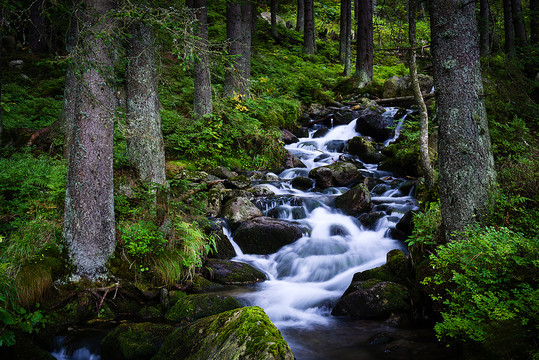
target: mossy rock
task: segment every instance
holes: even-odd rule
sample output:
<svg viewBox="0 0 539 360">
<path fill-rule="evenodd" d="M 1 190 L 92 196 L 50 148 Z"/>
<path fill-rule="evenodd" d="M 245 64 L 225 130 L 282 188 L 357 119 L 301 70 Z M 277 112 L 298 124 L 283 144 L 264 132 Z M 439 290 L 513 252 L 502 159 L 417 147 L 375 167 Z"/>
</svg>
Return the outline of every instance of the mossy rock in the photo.
<svg viewBox="0 0 539 360">
<path fill-rule="evenodd" d="M 282 220 L 261 216 L 245 222 L 240 225 L 233 235 L 235 241 L 245 253 L 254 254 L 270 254 L 275 252 L 284 246 L 292 243 L 302 237 L 304 231 L 299 226 Z"/>
<path fill-rule="evenodd" d="M 157 353 L 166 337 L 175 329 L 170 325 L 146 322 L 144 323 L 122 324 L 105 336 L 101 343 L 101 355 L 104 360 L 110 359 L 117 360 L 145 360 L 150 358 Z"/>
<path fill-rule="evenodd" d="M 386 264 L 378 267 L 354 274 L 352 282 L 369 280 L 370 279 L 375 279 L 399 283 L 404 285 L 408 285 L 413 277 L 411 266 L 405 254 L 401 250 L 396 249 L 389 251 L 386 257 Z"/>
<path fill-rule="evenodd" d="M 382 159 L 382 154 L 377 151 L 374 146 L 373 143 L 363 137 L 358 136 L 349 140 L 346 145 L 345 151 L 353 155 L 356 155 L 362 161 L 366 163 L 379 163 Z"/>
<path fill-rule="evenodd" d="M 259 360 L 280 359 L 295 359 L 292 351 L 278 330 L 260 307 L 244 307 L 201 319 L 189 326 L 178 329 L 168 336 L 158 353 L 152 360 L 172 360 L 227 359 Z"/>
<path fill-rule="evenodd" d="M 222 212 L 222 216 L 227 219 L 232 229 L 234 230 L 239 227 L 241 223 L 263 215 L 260 209 L 255 206 L 248 198 L 243 197 L 239 197 L 227 201 L 223 208 Z"/>
<path fill-rule="evenodd" d="M 335 199 L 335 206 L 351 216 L 358 216 L 366 212 L 370 211 L 372 207 L 371 198 L 370 194 L 367 188 L 364 184 L 358 184 L 343 194 L 339 196 Z"/>
<path fill-rule="evenodd" d="M 154 306 L 147 306 L 140 310 L 137 315 L 140 318 L 147 321 L 151 320 L 154 321 L 162 318 L 162 311 L 158 308 Z"/>
<path fill-rule="evenodd" d="M 316 187 L 325 188 L 335 186 L 348 186 L 359 183 L 363 178 L 357 167 L 352 162 L 337 162 L 330 165 L 320 167 L 312 169 L 309 173 L 309 178 L 315 179 Z"/>
<path fill-rule="evenodd" d="M 196 274 L 195 274 L 192 281 L 191 285 L 188 289 L 192 292 L 201 292 L 214 291 L 222 289 L 224 287 L 223 285 L 209 280 L 200 275 Z"/>
<path fill-rule="evenodd" d="M 205 276 L 209 277 L 213 281 L 221 284 L 234 285 L 241 285 L 264 281 L 267 279 L 266 275 L 259 270 L 247 264 L 233 261 L 217 259 L 207 259 L 205 265 L 207 269 Z"/>
<path fill-rule="evenodd" d="M 165 316 L 166 319 L 170 321 L 181 321 L 185 319 L 192 321 L 205 317 L 221 313 L 230 310 L 239 308 L 243 306 L 238 300 L 230 296 L 222 296 L 210 294 L 192 294 L 180 298 L 168 312 Z"/>
</svg>

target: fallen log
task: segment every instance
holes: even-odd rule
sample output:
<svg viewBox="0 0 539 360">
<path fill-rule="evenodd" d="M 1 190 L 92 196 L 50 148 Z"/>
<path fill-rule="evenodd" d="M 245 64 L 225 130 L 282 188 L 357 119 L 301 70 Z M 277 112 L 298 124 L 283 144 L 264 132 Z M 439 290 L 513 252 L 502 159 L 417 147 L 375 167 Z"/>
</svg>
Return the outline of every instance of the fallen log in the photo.
<svg viewBox="0 0 539 360">
<path fill-rule="evenodd" d="M 414 96 L 404 96 L 403 97 L 387 98 L 373 100 L 378 104 L 381 105 L 390 105 L 399 103 L 415 101 L 415 100 Z M 423 94 L 423 97 L 425 100 L 434 97 L 434 93 L 431 93 L 427 94 Z"/>
</svg>

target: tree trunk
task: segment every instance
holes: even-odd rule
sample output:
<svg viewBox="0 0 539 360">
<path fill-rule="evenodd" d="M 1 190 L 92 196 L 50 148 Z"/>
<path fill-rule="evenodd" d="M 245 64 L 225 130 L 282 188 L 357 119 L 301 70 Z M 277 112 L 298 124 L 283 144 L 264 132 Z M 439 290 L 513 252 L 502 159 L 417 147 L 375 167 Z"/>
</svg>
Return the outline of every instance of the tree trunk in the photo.
<svg viewBox="0 0 539 360">
<path fill-rule="evenodd" d="M 86 27 L 79 40 L 80 46 L 75 61 L 78 77 L 78 93 L 72 143 L 67 176 L 63 232 L 70 259 L 75 268 L 74 272 L 75 278 L 82 277 L 95 280 L 105 273 L 105 266 L 116 245 L 113 184 L 113 132 L 114 114 L 116 102 L 111 84 L 113 76 L 113 63 L 111 54 L 107 52 L 107 39 L 101 34 L 114 34 L 114 26 L 107 13 L 112 7 L 112 0 L 83 0 L 84 9 L 81 13 L 81 23 Z"/>
<path fill-rule="evenodd" d="M 246 0 L 241 2 L 241 16 L 242 20 L 241 29 L 242 42 L 241 51 L 241 57 L 242 67 L 243 73 L 241 78 L 242 80 L 242 94 L 248 95 L 250 91 L 250 84 L 251 62 L 252 35 L 251 31 L 252 15 L 252 10 L 251 1 Z"/>
<path fill-rule="evenodd" d="M 534 45 L 538 43 L 539 41 L 539 0 L 530 0 L 529 6 L 530 12 L 530 36 L 531 44 Z"/>
<path fill-rule="evenodd" d="M 344 0 L 345 4 L 345 21 L 346 25 L 344 31 L 345 31 L 344 62 L 344 75 L 348 77 L 351 75 L 351 35 L 352 19 L 351 8 L 352 8 L 350 0 Z"/>
<path fill-rule="evenodd" d="M 489 5 L 488 0 L 480 0 L 480 13 L 479 18 L 480 40 L 480 53 L 481 57 L 489 56 L 490 51 L 490 37 L 489 28 L 490 30 L 489 23 Z"/>
<path fill-rule="evenodd" d="M 126 108 L 128 133 L 127 138 L 127 153 L 130 163 L 136 170 L 139 178 L 144 182 L 152 182 L 161 185 L 165 185 L 165 165 L 164 144 L 161 129 L 161 123 L 159 107 L 157 68 L 155 60 L 154 32 L 149 26 L 141 21 L 137 21 L 130 26 L 129 32 L 131 36 L 128 38 L 126 55 L 127 59 L 126 76 Z"/>
<path fill-rule="evenodd" d="M 226 17 L 227 37 L 229 42 L 228 47 L 228 54 L 232 56 L 231 63 L 226 69 L 225 74 L 225 81 L 224 86 L 225 94 L 229 96 L 233 96 L 234 92 L 241 92 L 242 83 L 241 77 L 243 72 L 241 66 L 241 59 L 238 58 L 242 55 L 242 29 L 241 8 L 241 4 L 238 0 L 233 2 L 227 3 L 227 13 Z"/>
<path fill-rule="evenodd" d="M 345 51 L 346 43 L 346 5 L 345 3 L 349 0 L 341 0 L 340 3 L 340 21 L 339 44 L 339 60 L 341 64 L 344 64 Z"/>
<path fill-rule="evenodd" d="M 314 54 L 316 49 L 315 46 L 315 33 L 314 10 L 314 4 L 313 0 L 304 0 L 304 45 L 303 49 L 305 54 Z"/>
<path fill-rule="evenodd" d="M 30 20 L 28 30 L 28 39 L 30 50 L 34 53 L 43 53 L 47 51 L 46 34 L 46 27 L 45 20 L 42 14 L 44 7 L 44 0 L 37 0 L 32 2 L 30 9 Z"/>
<path fill-rule="evenodd" d="M 211 79 L 209 59 L 208 36 L 207 7 L 207 0 L 194 0 L 192 6 L 196 17 L 197 23 L 195 33 L 197 40 L 195 47 L 194 74 L 194 113 L 202 116 L 212 113 L 213 109 L 212 96 Z"/>
<path fill-rule="evenodd" d="M 512 0 L 503 0 L 504 20 L 505 44 L 504 48 L 506 54 L 510 56 L 515 54 L 515 47 L 514 38 L 515 40 L 512 18 Z"/>
<path fill-rule="evenodd" d="M 277 22 L 278 4 L 278 0 L 271 0 L 270 2 L 271 20 L 271 24 L 272 34 L 274 38 L 274 39 L 278 39 L 279 35 L 277 27 Z"/>
<path fill-rule="evenodd" d="M 410 52 L 410 62 L 409 66 L 410 70 L 410 77 L 415 99 L 419 107 L 420 133 L 420 165 L 423 171 L 426 188 L 431 189 L 435 183 L 434 171 L 430 160 L 428 142 L 429 144 L 428 117 L 427 107 L 423 98 L 419 84 L 417 72 L 416 53 L 417 44 L 416 35 L 416 19 L 417 7 L 416 0 L 409 0 L 408 16 L 409 22 L 409 40 L 411 49 Z"/>
<path fill-rule="evenodd" d="M 250 1 L 251 5 L 251 49 L 252 49 L 256 41 L 257 35 L 257 27 L 258 11 L 257 0 L 252 0 Z"/>
<path fill-rule="evenodd" d="M 356 69 L 355 76 L 358 80 L 358 87 L 361 88 L 365 86 L 372 81 L 373 77 L 373 13 L 372 0 L 359 0 L 359 16 L 357 36 L 357 50 Z"/>
<path fill-rule="evenodd" d="M 457 231 L 462 231 L 469 225 L 483 221 L 489 210 L 495 178 L 495 172 L 484 100 L 475 14 L 475 7 L 468 4 L 463 6 L 461 0 L 431 0 L 431 23 L 434 73 L 436 94 L 437 118 L 439 126 L 439 190 L 442 214 L 442 221 L 446 237 Z"/>
<path fill-rule="evenodd" d="M 297 0 L 297 14 L 296 31 L 301 32 L 305 31 L 304 30 L 304 17 L 305 13 L 304 4 L 304 0 Z"/>
<path fill-rule="evenodd" d="M 521 0 L 511 0 L 512 12 L 512 18 L 516 41 L 518 46 L 521 47 L 527 46 L 527 38 L 524 20 L 522 9 Z"/>
</svg>

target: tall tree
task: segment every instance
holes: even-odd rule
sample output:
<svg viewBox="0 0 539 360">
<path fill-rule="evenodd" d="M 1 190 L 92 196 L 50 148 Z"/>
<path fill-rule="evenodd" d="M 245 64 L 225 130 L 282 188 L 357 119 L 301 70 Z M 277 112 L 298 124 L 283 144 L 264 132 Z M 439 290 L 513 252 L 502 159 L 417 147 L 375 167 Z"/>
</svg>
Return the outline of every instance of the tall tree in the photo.
<svg viewBox="0 0 539 360">
<path fill-rule="evenodd" d="M 512 19 L 512 0 L 503 0 L 504 24 L 505 43 L 504 50 L 505 48 L 505 53 L 509 55 L 513 55 L 515 51 L 515 42 L 514 29 Z"/>
<path fill-rule="evenodd" d="M 315 42 L 315 33 L 314 10 L 314 4 L 313 0 L 304 0 L 304 42 L 303 51 L 307 54 L 314 54 L 316 49 Z"/>
<path fill-rule="evenodd" d="M 355 76 L 358 80 L 358 87 L 363 87 L 372 81 L 373 77 L 373 7 L 372 0 L 359 0 L 359 16 L 357 36 L 357 48 L 356 69 Z"/>
<path fill-rule="evenodd" d="M 305 31 L 304 30 L 304 17 L 305 13 L 304 6 L 304 0 L 297 0 L 297 14 L 296 27 L 296 31 L 301 32 Z"/>
<path fill-rule="evenodd" d="M 126 91 L 127 139 L 127 153 L 130 163 L 137 171 L 138 176 L 142 181 L 155 183 L 165 185 L 165 167 L 164 144 L 161 129 L 161 122 L 159 105 L 157 67 L 155 59 L 155 39 L 153 29 L 143 21 L 137 19 L 131 23 L 129 30 L 130 36 L 127 42 Z"/>
<path fill-rule="evenodd" d="M 279 39 L 279 35 L 277 27 L 277 22 L 278 4 L 278 0 L 270 0 L 270 6 L 271 16 L 270 21 L 271 19 L 271 24 L 272 34 L 275 39 Z"/>
<path fill-rule="evenodd" d="M 340 44 L 340 58 L 341 62 L 344 66 L 344 76 L 350 76 L 351 70 L 351 33 L 352 21 L 351 0 L 341 0 L 340 27 L 339 46 Z"/>
<path fill-rule="evenodd" d="M 79 48 L 74 62 L 78 83 L 78 91 L 75 120 L 73 126 L 73 138 L 67 176 L 63 233 L 71 262 L 74 266 L 74 274 L 92 280 L 99 278 L 105 271 L 106 263 L 116 246 L 113 186 L 113 119 L 116 102 L 111 82 L 113 75 L 113 63 L 111 54 L 107 51 L 108 45 L 106 37 L 102 34 L 115 34 L 114 25 L 108 13 L 113 7 L 113 0 L 83 0 L 83 9 L 81 13 L 81 30 L 79 34 Z"/>
<path fill-rule="evenodd" d="M 480 51 L 481 57 L 488 56 L 490 52 L 490 34 L 489 19 L 490 15 L 489 4 L 488 0 L 480 0 L 480 12 L 479 19 L 480 41 Z"/>
<path fill-rule="evenodd" d="M 235 0 L 227 3 L 227 36 L 229 44 L 228 49 L 228 53 L 232 57 L 230 66 L 225 70 L 225 79 L 224 90 L 227 95 L 231 96 L 235 93 L 245 95 L 249 94 L 250 82 L 250 60 L 251 38 L 251 13 L 252 9 L 250 1 Z"/>
<path fill-rule="evenodd" d="M 33 53 L 43 53 L 47 51 L 46 32 L 46 26 L 45 19 L 43 15 L 45 2 L 44 0 L 37 0 L 33 1 L 30 7 L 30 20 L 28 24 L 28 40 L 29 46 Z"/>
<path fill-rule="evenodd" d="M 431 0 L 431 24 L 437 120 L 439 125 L 439 188 L 443 225 L 446 237 L 456 231 L 464 230 L 466 226 L 482 221 L 489 210 L 495 178 L 495 172 L 484 100 L 475 12 L 473 3 L 462 4 L 461 0 Z"/>
<path fill-rule="evenodd" d="M 520 47 L 527 46 L 527 38 L 525 26 L 523 12 L 522 14 L 522 9 L 521 0 L 511 0 L 513 26 L 517 43 Z"/>
<path fill-rule="evenodd" d="M 194 112 L 199 115 L 206 115 L 212 113 L 213 109 L 211 79 L 208 51 L 209 51 L 208 40 L 207 4 L 207 0 L 190 0 L 187 5 L 193 9 L 196 20 L 195 29 L 196 43 L 194 47 Z"/>
<path fill-rule="evenodd" d="M 538 43 L 539 41 L 539 0 L 530 0 L 529 4 L 530 20 L 530 36 L 531 44 L 534 45 Z"/>
<path fill-rule="evenodd" d="M 417 5 L 416 0 L 409 0 L 408 13 L 409 26 L 410 58 L 409 60 L 410 76 L 415 99 L 419 107 L 420 133 L 420 165 L 422 169 L 427 189 L 433 188 L 435 181 L 433 168 L 430 159 L 428 142 L 429 138 L 428 123 L 428 114 L 427 107 L 423 98 L 418 80 L 416 56 L 417 41 L 416 36 L 416 23 Z"/>
</svg>

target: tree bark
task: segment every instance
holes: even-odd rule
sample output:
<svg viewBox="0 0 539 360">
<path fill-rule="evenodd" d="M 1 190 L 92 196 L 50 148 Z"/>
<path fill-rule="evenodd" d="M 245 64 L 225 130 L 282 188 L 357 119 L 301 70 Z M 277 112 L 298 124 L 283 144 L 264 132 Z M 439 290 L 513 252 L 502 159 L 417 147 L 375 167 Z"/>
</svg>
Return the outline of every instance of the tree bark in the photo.
<svg viewBox="0 0 539 360">
<path fill-rule="evenodd" d="M 512 18 L 516 41 L 518 46 L 522 48 L 522 47 L 527 46 L 527 38 L 524 20 L 522 9 L 521 0 L 511 0 L 512 12 Z"/>
<path fill-rule="evenodd" d="M 130 163 L 136 170 L 139 178 L 144 182 L 152 182 L 161 185 L 165 185 L 165 166 L 164 143 L 161 130 L 161 122 L 159 105 L 157 68 L 155 58 L 154 33 L 150 26 L 141 21 L 135 21 L 130 27 L 129 31 L 131 35 L 127 42 L 126 94 L 127 136 L 127 153 Z"/>
<path fill-rule="evenodd" d="M 248 95 L 250 91 L 251 58 L 252 40 L 251 24 L 252 22 L 252 12 L 253 8 L 251 5 L 251 1 L 244 0 L 241 4 L 241 16 L 242 20 L 241 31 L 242 40 L 241 53 L 241 58 L 243 72 L 242 81 L 242 87 L 244 95 Z"/>
<path fill-rule="evenodd" d="M 271 20 L 271 24 L 272 34 L 274 38 L 274 39 L 278 39 L 279 35 L 277 27 L 277 22 L 278 4 L 278 0 L 271 0 L 270 2 Z"/>
<path fill-rule="evenodd" d="M 345 32 L 345 37 L 344 42 L 345 40 L 344 53 L 344 75 L 348 77 L 351 75 L 351 43 L 352 39 L 351 35 L 352 21 L 351 0 L 344 0 L 346 9 L 345 10 L 345 21 L 346 25 L 344 30 Z"/>
<path fill-rule="evenodd" d="M 530 14 L 530 36 L 531 44 L 534 45 L 538 43 L 539 41 L 539 0 L 530 0 L 529 4 Z"/>
<path fill-rule="evenodd" d="M 414 94 L 414 96 L 419 108 L 420 142 L 420 165 L 423 171 L 426 188 L 431 189 L 435 183 L 434 171 L 429 156 L 429 147 L 428 114 L 427 107 L 423 98 L 420 87 L 417 74 L 416 51 L 417 44 L 416 35 L 416 19 L 417 7 L 416 0 L 409 0 L 408 14 L 409 24 L 410 60 L 409 69 L 410 67 L 410 77 Z"/>
<path fill-rule="evenodd" d="M 194 113 L 201 116 L 210 114 L 213 110 L 212 93 L 210 68 L 208 52 L 209 52 L 208 41 L 207 3 L 207 0 L 194 0 L 192 6 L 197 21 L 195 33 L 197 40 L 195 47 L 194 74 Z"/>
<path fill-rule="evenodd" d="M 489 4 L 488 0 L 480 0 L 480 12 L 479 19 L 480 41 L 480 54 L 482 58 L 490 54 L 490 37 L 489 16 L 490 18 L 489 11 Z"/>
<path fill-rule="evenodd" d="M 515 51 L 515 40 L 514 29 L 512 19 L 512 0 L 503 0 L 504 20 L 504 24 L 505 44 L 504 49 L 506 54 L 510 56 L 514 55 Z"/>
<path fill-rule="evenodd" d="M 446 237 L 457 231 L 463 231 L 467 226 L 483 221 L 488 213 L 494 189 L 495 172 L 484 100 L 475 12 L 475 6 L 463 5 L 460 0 L 431 0 L 431 23 L 436 105 L 437 116 L 439 127 L 439 190 L 442 214 L 442 221 Z"/>
<path fill-rule="evenodd" d="M 305 31 L 304 30 L 304 17 L 305 13 L 304 4 L 304 0 L 297 0 L 297 14 L 296 31 L 301 32 Z"/>
<path fill-rule="evenodd" d="M 250 1 L 245 1 L 237 0 L 227 4 L 227 36 L 229 43 L 229 48 L 228 52 L 232 57 L 230 66 L 225 70 L 225 81 L 224 88 L 226 96 L 232 96 L 235 94 L 248 95 L 250 86 L 250 60 L 251 38 L 251 5 Z"/>
<path fill-rule="evenodd" d="M 107 39 L 101 34 L 113 34 L 115 30 L 112 20 L 107 16 L 107 12 L 112 9 L 112 0 L 83 0 L 84 9 L 81 13 L 81 23 L 85 25 L 85 32 L 80 34 L 79 46 L 74 65 L 77 69 L 78 91 L 76 105 L 76 114 L 73 130 L 73 138 L 67 176 L 63 232 L 70 259 L 75 268 L 74 272 L 75 278 L 80 277 L 96 280 L 105 273 L 106 264 L 116 245 L 113 185 L 113 121 L 116 102 L 111 83 L 113 75 L 113 63 L 111 54 L 107 50 Z"/>
<path fill-rule="evenodd" d="M 355 76 L 358 80 L 358 87 L 361 88 L 365 86 L 372 81 L 373 77 L 373 13 L 372 0 L 359 0 L 359 16 L 357 36 L 357 50 L 356 69 Z"/>
<path fill-rule="evenodd" d="M 315 33 L 314 10 L 314 4 L 313 0 L 304 0 L 304 45 L 303 49 L 304 53 L 309 54 L 314 54 L 316 50 L 315 43 Z"/>
</svg>

